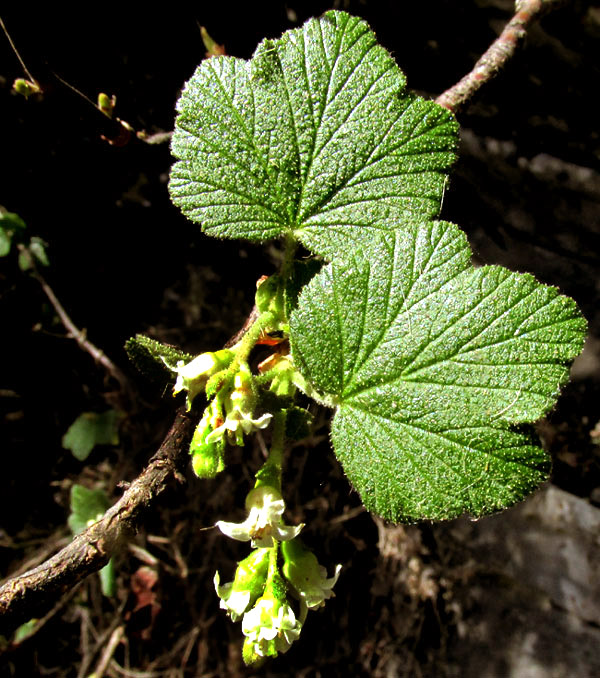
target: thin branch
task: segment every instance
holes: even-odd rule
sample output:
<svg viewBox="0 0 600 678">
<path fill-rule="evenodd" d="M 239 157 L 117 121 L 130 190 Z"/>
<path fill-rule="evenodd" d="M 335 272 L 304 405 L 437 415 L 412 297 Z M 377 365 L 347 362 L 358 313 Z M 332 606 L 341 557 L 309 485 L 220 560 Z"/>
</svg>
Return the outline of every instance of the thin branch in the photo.
<svg viewBox="0 0 600 678">
<path fill-rule="evenodd" d="M 103 567 L 125 541 L 133 535 L 157 499 L 175 480 L 182 482 L 182 472 L 188 460 L 187 449 L 196 421 L 182 407 L 177 413 L 174 423 L 157 452 L 152 458 L 146 468 L 130 486 L 121 499 L 96 523 L 74 538 L 72 542 L 43 564 L 24 574 L 8 581 L 0 589 L 0 633 L 5 635 L 26 620 L 40 615 L 76 584 L 87 576 Z"/>
<path fill-rule="evenodd" d="M 114 378 L 121 386 L 126 394 L 130 391 L 129 381 L 125 374 L 108 357 L 105 353 L 88 339 L 84 330 L 80 330 L 72 320 L 56 296 L 53 290 L 39 271 L 36 265 L 33 257 L 26 246 L 20 244 L 19 248 L 20 252 L 27 256 L 31 267 L 29 271 L 40 285 L 68 333 L 68 336 L 76 341 L 80 348 L 90 354 L 94 360 L 104 368 L 108 374 Z"/>
<path fill-rule="evenodd" d="M 0 26 L 5 34 L 14 52 L 22 67 L 24 72 L 31 82 L 37 84 L 37 82 L 25 64 L 10 35 L 1 17 L 0 18 Z"/>
<path fill-rule="evenodd" d="M 563 4 L 565 0 L 518 0 L 515 4 L 515 14 L 499 36 L 478 61 L 471 72 L 437 98 L 435 102 L 455 112 L 471 99 L 476 92 L 485 84 L 491 80 L 514 54 L 519 44 L 525 36 L 529 25 L 543 13 Z"/>
</svg>

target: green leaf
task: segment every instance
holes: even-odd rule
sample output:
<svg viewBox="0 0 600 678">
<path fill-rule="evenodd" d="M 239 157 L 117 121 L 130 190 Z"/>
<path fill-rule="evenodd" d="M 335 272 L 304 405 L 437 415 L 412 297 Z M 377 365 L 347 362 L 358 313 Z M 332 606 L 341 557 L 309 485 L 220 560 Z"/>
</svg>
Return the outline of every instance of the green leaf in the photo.
<svg viewBox="0 0 600 678">
<path fill-rule="evenodd" d="M 315 258 L 311 258 L 302 261 L 294 260 L 292 264 L 292 268 L 291 273 L 286 280 L 284 295 L 285 315 L 288 319 L 292 311 L 296 306 L 299 293 L 304 286 L 319 272 L 322 267 L 322 261 Z"/>
<path fill-rule="evenodd" d="M 0 257 L 8 255 L 10 251 L 13 238 L 20 240 L 22 233 L 26 228 L 26 224 L 18 214 L 9 212 L 0 206 Z"/>
<path fill-rule="evenodd" d="M 73 454 L 78 460 L 83 461 L 87 458 L 96 445 L 116 445 L 119 441 L 118 435 L 119 413 L 115 410 L 109 410 L 103 413 L 85 412 L 78 416 L 63 437 L 62 444 L 65 449 L 71 450 Z"/>
<path fill-rule="evenodd" d="M 46 250 L 47 243 L 37 236 L 33 236 L 30 241 L 29 249 L 31 253 L 38 263 L 44 266 L 49 266 L 49 262 Z"/>
<path fill-rule="evenodd" d="M 455 157 L 457 126 L 450 111 L 407 92 L 404 75 L 364 21 L 333 10 L 319 19 L 310 19 L 302 28 L 288 31 L 278 40 L 263 40 L 250 62 L 231 57 L 218 57 L 203 61 L 187 84 L 177 105 L 178 115 L 171 149 L 177 160 L 172 169 L 170 183 L 171 198 L 189 218 L 200 223 L 204 231 L 212 236 L 263 241 L 290 232 L 312 251 L 331 260 L 343 249 L 359 247 L 376 233 L 397 228 L 407 211 L 433 217 L 439 212 L 447 171 Z"/>
<path fill-rule="evenodd" d="M 33 618 L 21 625 L 15 630 L 12 641 L 16 646 L 34 634 L 37 629 L 36 628 L 40 620 L 36 618 Z"/>
<path fill-rule="evenodd" d="M 114 558 L 111 558 L 105 566 L 99 570 L 102 594 L 106 597 L 113 597 L 116 592 L 116 576 L 114 562 Z"/>
<path fill-rule="evenodd" d="M 163 388 L 175 381 L 175 374 L 174 369 L 179 361 L 186 363 L 190 362 L 194 356 L 183 352 L 175 347 L 163 344 L 144 335 L 138 334 L 126 341 L 125 348 L 129 358 L 140 372 L 145 375 L 151 380 L 160 384 Z"/>
<path fill-rule="evenodd" d="M 108 498 L 103 490 L 91 490 L 81 485 L 75 484 L 71 487 L 70 504 L 71 515 L 69 515 L 68 522 L 69 527 L 75 536 L 86 529 L 92 524 L 101 518 L 110 505 Z"/>
<path fill-rule="evenodd" d="M 45 266 L 49 266 L 49 261 L 46 251 L 47 243 L 38 237 L 34 236 L 30 240 L 29 244 L 19 253 L 18 262 L 19 268 L 24 272 L 32 269 L 34 265 L 39 264 Z"/>
<path fill-rule="evenodd" d="M 467 241 L 457 226 L 442 222 L 417 224 L 381 239 L 379 244 L 351 265 L 329 264 L 302 292 L 290 322 L 292 353 L 299 370 L 317 392 L 316 397 L 336 408 L 331 434 L 335 453 L 368 509 L 391 520 L 448 519 L 467 511 L 477 516 L 500 509 L 522 499 L 546 478 L 550 462 L 528 427 L 514 425 L 535 422 L 551 408 L 568 376 L 568 364 L 582 349 L 586 324 L 573 301 L 526 274 L 517 274 L 496 266 L 472 267 Z"/>
<path fill-rule="evenodd" d="M 11 237 L 10 233 L 6 230 L 0 226 L 0 257 L 4 257 L 10 253 L 11 245 Z"/>
<path fill-rule="evenodd" d="M 68 525 L 74 535 L 79 534 L 101 518 L 110 506 L 109 500 L 104 490 L 91 490 L 81 485 L 75 484 L 71 488 L 70 507 L 71 512 L 68 518 Z M 102 594 L 107 597 L 111 597 L 115 595 L 116 578 L 115 573 L 114 561 L 112 557 L 108 562 L 99 572 Z"/>
</svg>

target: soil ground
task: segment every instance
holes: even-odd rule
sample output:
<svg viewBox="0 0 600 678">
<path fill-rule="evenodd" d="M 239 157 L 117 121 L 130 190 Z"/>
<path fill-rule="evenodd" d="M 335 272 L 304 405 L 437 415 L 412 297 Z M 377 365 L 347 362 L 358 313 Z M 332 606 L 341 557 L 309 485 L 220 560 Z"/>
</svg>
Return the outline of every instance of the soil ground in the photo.
<svg viewBox="0 0 600 678">
<path fill-rule="evenodd" d="M 97 669 L 113 638 L 114 656 L 105 669 L 106 676 L 403 676 L 564 677 L 600 675 L 600 595 L 593 574 L 599 563 L 600 449 L 595 443 L 600 381 L 598 280 L 600 243 L 600 141 L 595 97 L 599 82 L 600 3 L 569 2 L 533 27 L 522 51 L 458 118 L 462 128 L 461 154 L 445 198 L 442 216 L 466 230 L 478 261 L 529 272 L 575 298 L 589 322 L 590 339 L 554 412 L 539 425 L 539 434 L 555 460 L 551 485 L 522 506 L 476 523 L 463 520 L 441 525 L 389 526 L 364 513 L 328 446 L 326 413 L 318 414 L 313 437 L 292 450 L 287 467 L 287 502 L 294 520 L 307 523 L 306 538 L 324 564 L 344 564 L 334 599 L 308 620 L 301 639 L 286 655 L 256 671 L 241 664 L 241 631 L 220 612 L 212 584 L 215 568 L 227 579 L 246 550 L 205 528 L 226 515 L 233 519 L 262 456 L 259 448 L 233 454 L 226 476 L 202 484 L 192 478 L 160 504 L 131 548 L 117 556 L 117 596 L 102 597 L 98 579 L 91 576 L 36 634 L 3 654 L 0 675 L 88 676 Z M 30 71 L 42 84 L 44 95 L 26 100 L 10 94 L 11 82 L 24 74 L 5 40 L 0 36 L 1 143 L 4 173 L 0 203 L 25 219 L 31 232 L 48 242 L 48 280 L 75 322 L 139 384 L 140 400 L 122 423 L 120 445 L 97 448 L 83 464 L 60 446 L 63 433 L 82 411 L 102 411 L 119 396 L 99 368 L 64 335 L 36 282 L 21 274 L 12 259 L 0 261 L 3 368 L 0 382 L 3 464 L 0 476 L 0 574 L 4 576 L 41 561 L 70 538 L 66 522 L 71 484 L 102 487 L 117 500 L 119 482 L 134 479 L 157 447 L 173 419 L 174 400 L 142 381 L 129 365 L 122 345 L 138 331 L 195 353 L 220 346 L 240 326 L 251 307 L 256 278 L 273 270 L 272 249 L 208 239 L 171 205 L 165 186 L 171 161 L 168 144 L 150 145 L 133 138 L 123 145 L 109 145 L 120 129 L 57 77 L 94 99 L 99 91 L 117 95 L 117 116 L 150 134 L 172 130 L 175 102 L 181 87 L 204 55 L 200 24 L 232 55 L 248 58 L 258 43 L 334 6 L 366 18 L 407 75 L 410 88 L 434 98 L 465 74 L 511 16 L 511 2 L 500 0 L 274 2 L 197 3 L 193 11 L 164 6 L 155 14 L 118 6 L 65 10 L 50 5 L 34 11 L 16 5 L 2 9 L 2 18 Z"/>
</svg>

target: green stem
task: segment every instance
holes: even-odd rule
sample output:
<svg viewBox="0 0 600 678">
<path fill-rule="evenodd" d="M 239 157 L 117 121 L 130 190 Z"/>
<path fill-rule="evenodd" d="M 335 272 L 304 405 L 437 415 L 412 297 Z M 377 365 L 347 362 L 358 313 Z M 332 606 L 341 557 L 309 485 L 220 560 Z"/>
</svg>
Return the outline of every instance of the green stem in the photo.
<svg viewBox="0 0 600 678">
<path fill-rule="evenodd" d="M 270 451 L 266 461 L 256 474 L 256 480 L 255 487 L 267 485 L 274 488 L 281 493 L 282 467 L 284 450 L 287 410 L 280 410 L 274 414 L 273 421 L 273 431 Z"/>
<path fill-rule="evenodd" d="M 280 271 L 281 279 L 285 281 L 289 278 L 291 273 L 295 254 L 297 247 L 297 239 L 292 235 L 288 233 L 285 237 L 284 256 Z"/>
<path fill-rule="evenodd" d="M 235 357 L 230 365 L 227 369 L 217 373 L 210 378 L 206 386 L 206 392 L 209 397 L 213 397 L 214 393 L 220 389 L 224 384 L 231 381 L 239 370 L 241 365 L 247 365 L 249 355 L 258 340 L 263 329 L 273 322 L 275 317 L 272 312 L 268 311 L 261 314 L 250 327 L 239 342 L 231 350 L 235 351 Z"/>
<path fill-rule="evenodd" d="M 287 414 L 287 410 L 283 409 L 275 413 L 273 419 L 273 430 L 271 448 L 268 461 L 278 467 L 281 473 L 283 458 L 285 437 L 285 433 Z"/>
<path fill-rule="evenodd" d="M 275 315 L 270 311 L 266 311 L 260 315 L 246 333 L 239 343 L 239 347 L 236 352 L 236 356 L 228 371 L 236 372 L 240 364 L 247 363 L 248 357 L 258 340 L 263 329 L 275 321 Z"/>
<path fill-rule="evenodd" d="M 275 544 L 271 547 L 269 555 L 269 562 L 267 576 L 267 585 L 275 580 L 279 575 L 278 568 L 278 551 L 279 545 L 276 541 Z"/>
</svg>

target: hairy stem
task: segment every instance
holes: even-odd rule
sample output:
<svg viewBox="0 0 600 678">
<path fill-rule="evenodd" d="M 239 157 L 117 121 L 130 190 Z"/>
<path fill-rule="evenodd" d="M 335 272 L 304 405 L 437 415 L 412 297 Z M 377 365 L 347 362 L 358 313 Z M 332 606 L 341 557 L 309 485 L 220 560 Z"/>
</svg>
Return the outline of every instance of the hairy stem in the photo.
<svg viewBox="0 0 600 678">
<path fill-rule="evenodd" d="M 454 112 L 466 104 L 482 86 L 491 80 L 514 54 L 519 44 L 525 36 L 529 25 L 543 12 L 548 11 L 565 2 L 562 0 L 518 0 L 515 4 L 515 13 L 500 35 L 476 63 L 472 71 L 465 76 L 461 80 L 438 97 L 435 102 Z"/>
</svg>

